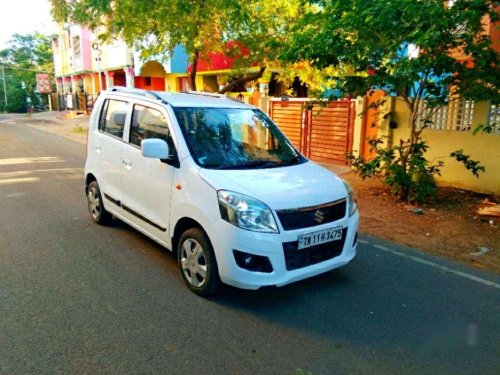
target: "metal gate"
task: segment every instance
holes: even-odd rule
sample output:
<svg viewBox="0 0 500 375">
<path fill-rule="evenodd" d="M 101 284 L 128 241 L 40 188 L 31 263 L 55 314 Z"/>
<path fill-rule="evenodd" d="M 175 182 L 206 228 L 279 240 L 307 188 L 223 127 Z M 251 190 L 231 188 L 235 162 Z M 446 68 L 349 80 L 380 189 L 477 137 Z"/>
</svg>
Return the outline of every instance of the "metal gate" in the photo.
<svg viewBox="0 0 500 375">
<path fill-rule="evenodd" d="M 86 114 L 90 114 L 92 110 L 96 97 L 90 94 L 83 93 L 73 94 L 63 94 L 51 93 L 50 97 L 52 109 L 54 111 L 62 111 L 71 110 L 85 112 Z"/>
<path fill-rule="evenodd" d="M 323 102 L 319 103 L 308 99 L 292 99 L 288 100 L 274 99 L 270 101 L 270 116 L 299 150 L 307 157 L 315 161 L 338 164 L 348 164 L 347 155 L 351 152 L 355 111 L 355 102 L 350 100 L 331 102 Z"/>
</svg>

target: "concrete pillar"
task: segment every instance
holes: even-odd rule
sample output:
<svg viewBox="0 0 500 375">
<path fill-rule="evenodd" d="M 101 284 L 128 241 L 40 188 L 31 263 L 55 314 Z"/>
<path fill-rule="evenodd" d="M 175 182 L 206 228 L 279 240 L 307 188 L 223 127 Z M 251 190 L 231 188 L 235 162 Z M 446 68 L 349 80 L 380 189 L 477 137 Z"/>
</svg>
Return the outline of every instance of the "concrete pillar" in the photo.
<svg viewBox="0 0 500 375">
<path fill-rule="evenodd" d="M 261 93 L 265 96 L 267 96 L 269 91 L 269 83 L 259 83 L 259 92 Z"/>
<path fill-rule="evenodd" d="M 82 77 L 78 75 L 72 77 L 73 93 L 79 93 L 81 90 L 80 83 L 80 79 L 81 81 Z"/>
<path fill-rule="evenodd" d="M 265 97 L 267 97 L 269 92 L 269 84 L 272 78 L 272 74 L 270 71 L 266 71 L 261 78 L 258 79 L 259 87 L 259 92 Z"/>
<path fill-rule="evenodd" d="M 129 88 L 133 88 L 135 87 L 134 80 L 135 75 L 134 68 L 132 67 L 128 67 L 124 69 L 125 73 L 126 81 L 126 87 Z"/>
<path fill-rule="evenodd" d="M 92 73 L 91 75 L 92 85 L 92 94 L 95 95 L 96 95 L 97 92 L 96 87 L 96 83 L 95 74 Z"/>
<path fill-rule="evenodd" d="M 113 76 L 114 78 L 114 72 L 105 71 L 104 74 L 105 74 L 106 84 L 106 89 L 108 89 L 114 85 L 114 81 Z"/>
<path fill-rule="evenodd" d="M 63 85 L 63 78 L 56 78 L 56 91 L 59 95 L 60 94 L 64 92 Z"/>
<path fill-rule="evenodd" d="M 364 129 L 364 115 L 366 108 L 366 98 L 363 96 L 358 96 L 356 99 L 355 110 L 355 114 L 353 134 L 352 154 L 356 157 L 360 155 L 363 145 L 363 138 L 362 140 Z"/>
<path fill-rule="evenodd" d="M 63 82 L 63 92 L 65 93 L 69 93 L 71 90 L 71 77 L 67 76 L 68 77 L 64 77 Z"/>
</svg>

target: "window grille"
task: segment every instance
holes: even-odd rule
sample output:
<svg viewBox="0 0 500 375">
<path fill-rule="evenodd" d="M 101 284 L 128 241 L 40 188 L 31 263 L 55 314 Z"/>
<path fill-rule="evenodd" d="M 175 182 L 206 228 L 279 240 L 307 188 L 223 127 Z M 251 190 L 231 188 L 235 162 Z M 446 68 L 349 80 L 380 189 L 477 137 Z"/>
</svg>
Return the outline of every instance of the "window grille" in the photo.
<svg viewBox="0 0 500 375">
<path fill-rule="evenodd" d="M 427 128 L 437 130 L 468 131 L 471 129 L 474 112 L 474 101 L 462 99 L 454 99 L 449 102 L 447 106 L 429 108 L 424 103 L 423 108 L 419 109 L 420 113 L 417 119 L 417 126 L 421 128 L 422 126 L 427 125 Z"/>
<path fill-rule="evenodd" d="M 76 36 L 72 38 L 73 55 L 73 67 L 74 71 L 78 71 L 83 69 L 81 51 L 81 45 L 79 36 Z"/>
<path fill-rule="evenodd" d="M 489 109 L 487 122 L 489 126 L 493 126 L 495 130 L 493 130 L 497 133 L 500 133 L 500 124 L 499 126 L 500 120 L 500 105 L 496 104 L 491 104 Z"/>
</svg>

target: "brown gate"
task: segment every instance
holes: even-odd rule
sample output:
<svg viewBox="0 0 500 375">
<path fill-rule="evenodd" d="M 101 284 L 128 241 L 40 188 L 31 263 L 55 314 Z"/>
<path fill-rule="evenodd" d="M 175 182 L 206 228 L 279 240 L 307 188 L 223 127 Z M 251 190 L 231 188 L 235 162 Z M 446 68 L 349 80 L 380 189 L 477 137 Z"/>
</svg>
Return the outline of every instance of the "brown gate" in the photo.
<svg viewBox="0 0 500 375">
<path fill-rule="evenodd" d="M 299 99 L 292 99 L 288 101 L 278 100 L 270 100 L 270 116 L 299 150 L 306 156 L 315 161 L 338 164 L 348 164 L 345 157 L 352 151 L 352 144 L 355 109 L 353 101 L 346 101 L 328 102 L 323 106 L 316 105 L 312 107 L 304 104 L 311 104 L 311 100 Z"/>
<path fill-rule="evenodd" d="M 272 100 L 269 104 L 270 116 L 273 120 L 281 129 L 298 149 L 304 154 L 303 139 L 304 141 L 303 132 L 303 121 L 304 123 L 306 113 L 303 108 L 304 101 L 278 101 Z"/>
</svg>

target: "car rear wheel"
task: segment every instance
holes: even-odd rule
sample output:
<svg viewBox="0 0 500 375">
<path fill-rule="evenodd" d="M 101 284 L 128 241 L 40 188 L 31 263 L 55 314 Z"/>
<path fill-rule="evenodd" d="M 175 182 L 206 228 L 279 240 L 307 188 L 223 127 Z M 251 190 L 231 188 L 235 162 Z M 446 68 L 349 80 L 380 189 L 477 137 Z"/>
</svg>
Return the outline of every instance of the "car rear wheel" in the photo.
<svg viewBox="0 0 500 375">
<path fill-rule="evenodd" d="M 201 228 L 191 228 L 184 232 L 181 237 L 178 244 L 178 262 L 181 274 L 186 284 L 194 293 L 204 296 L 215 294 L 220 286 L 220 281 L 215 257 L 213 249 L 207 236 Z"/>
<path fill-rule="evenodd" d="M 91 217 L 93 221 L 101 225 L 110 225 L 112 218 L 112 214 L 107 211 L 104 206 L 99 186 L 96 181 L 92 181 L 89 185 L 87 189 L 87 197 L 89 212 Z"/>
</svg>

